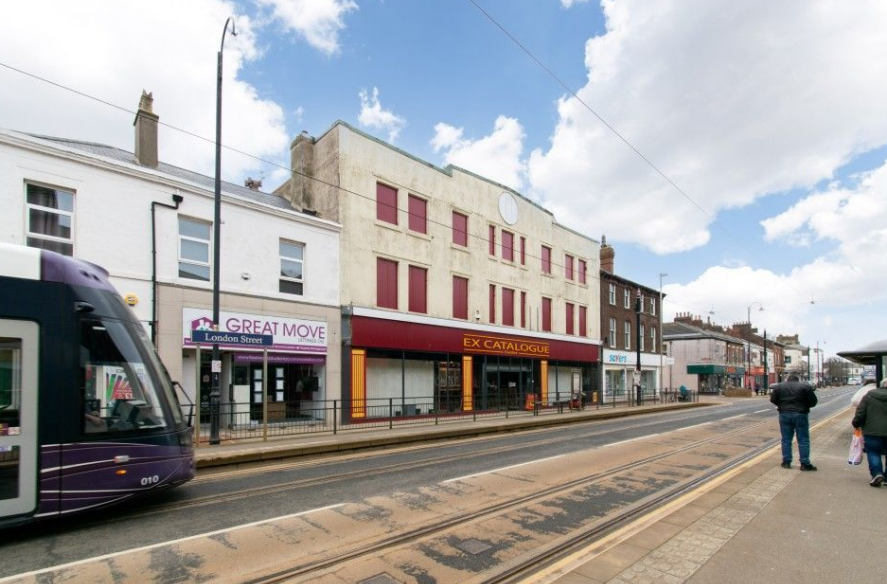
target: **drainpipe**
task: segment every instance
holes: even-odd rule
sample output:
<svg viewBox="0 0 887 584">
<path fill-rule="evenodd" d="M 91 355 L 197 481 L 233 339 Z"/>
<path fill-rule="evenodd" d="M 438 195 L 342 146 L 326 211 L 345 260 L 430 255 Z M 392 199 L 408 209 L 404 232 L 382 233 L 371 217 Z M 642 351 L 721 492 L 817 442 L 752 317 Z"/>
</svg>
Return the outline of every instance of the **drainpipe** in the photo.
<svg viewBox="0 0 887 584">
<path fill-rule="evenodd" d="M 173 194 L 172 197 L 174 204 L 172 205 L 155 201 L 151 203 L 151 227 L 152 249 L 152 274 L 151 278 L 152 294 L 152 315 L 150 324 L 152 344 L 157 345 L 156 339 L 157 317 L 157 256 L 155 210 L 157 206 L 178 210 L 180 204 L 183 200 L 182 196 L 178 194 Z"/>
</svg>

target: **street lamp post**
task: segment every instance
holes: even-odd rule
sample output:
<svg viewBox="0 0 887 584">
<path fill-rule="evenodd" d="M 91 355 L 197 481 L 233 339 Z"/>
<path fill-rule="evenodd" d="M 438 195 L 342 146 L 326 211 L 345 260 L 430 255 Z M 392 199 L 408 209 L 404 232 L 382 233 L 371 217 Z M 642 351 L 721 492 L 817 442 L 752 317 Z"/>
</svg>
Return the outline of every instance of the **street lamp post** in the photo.
<svg viewBox="0 0 887 584">
<path fill-rule="evenodd" d="M 218 331 L 219 327 L 220 267 L 221 181 L 221 135 L 222 113 L 222 87 L 223 53 L 226 34 L 230 23 L 232 36 L 236 36 L 234 20 L 229 17 L 225 23 L 222 35 L 220 49 L 217 55 L 216 133 L 215 150 L 214 224 L 213 261 L 213 330 Z M 219 429 L 220 423 L 220 392 L 221 362 L 218 343 L 214 343 L 212 349 L 212 363 L 210 405 L 210 445 L 216 445 L 220 443 Z"/>
<path fill-rule="evenodd" d="M 749 385 L 748 389 L 753 390 L 754 388 L 754 376 L 750 376 L 751 370 L 751 338 L 752 332 L 750 316 L 752 306 L 756 304 L 759 306 L 759 311 L 763 311 L 765 309 L 760 301 L 754 301 L 748 305 L 747 310 L 748 333 L 748 337 L 747 341 L 748 345 L 747 356 L 747 363 L 746 378 L 748 381 Z"/>
<path fill-rule="evenodd" d="M 662 284 L 663 278 L 669 275 L 666 273 L 659 273 L 659 333 L 657 338 L 658 346 L 653 348 L 660 354 L 659 385 L 660 396 L 662 390 L 664 378 L 663 377 L 664 362 L 662 349 L 663 329 L 663 303 Z"/>
</svg>

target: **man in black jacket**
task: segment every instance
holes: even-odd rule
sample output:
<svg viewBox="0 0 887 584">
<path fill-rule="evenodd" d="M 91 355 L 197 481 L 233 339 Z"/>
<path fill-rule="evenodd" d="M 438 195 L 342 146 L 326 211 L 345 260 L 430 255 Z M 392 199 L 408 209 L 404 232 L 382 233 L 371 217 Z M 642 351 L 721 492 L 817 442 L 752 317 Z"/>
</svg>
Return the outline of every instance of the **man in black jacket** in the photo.
<svg viewBox="0 0 887 584">
<path fill-rule="evenodd" d="M 881 381 L 880 387 L 873 389 L 866 393 L 856 410 L 852 423 L 855 428 L 862 428 L 869 469 L 872 477 L 870 485 L 874 487 L 880 487 L 885 480 L 884 475 L 883 457 L 887 454 L 887 379 Z"/>
<path fill-rule="evenodd" d="M 798 376 L 790 375 L 787 382 L 773 385 L 769 400 L 778 408 L 781 437 L 783 468 L 791 468 L 793 436 L 797 435 L 800 464 L 801 471 L 816 471 L 817 469 L 810 461 L 810 447 L 808 414 L 810 409 L 817 404 L 817 397 L 811 385 L 805 382 L 800 382 Z"/>
</svg>

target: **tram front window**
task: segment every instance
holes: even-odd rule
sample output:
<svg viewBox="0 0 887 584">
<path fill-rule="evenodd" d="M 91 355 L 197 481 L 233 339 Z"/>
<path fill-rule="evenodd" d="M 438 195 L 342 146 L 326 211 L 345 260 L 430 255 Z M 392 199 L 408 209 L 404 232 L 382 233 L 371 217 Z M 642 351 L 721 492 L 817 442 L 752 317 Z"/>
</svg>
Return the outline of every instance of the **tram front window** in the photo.
<svg viewBox="0 0 887 584">
<path fill-rule="evenodd" d="M 163 428 L 167 426 L 162 401 L 165 392 L 159 385 L 156 372 L 149 360 L 147 364 L 137 345 L 138 341 L 124 323 L 108 319 L 87 318 L 81 323 L 80 358 L 81 387 L 83 404 L 83 429 L 87 433 L 123 432 L 137 430 Z"/>
</svg>

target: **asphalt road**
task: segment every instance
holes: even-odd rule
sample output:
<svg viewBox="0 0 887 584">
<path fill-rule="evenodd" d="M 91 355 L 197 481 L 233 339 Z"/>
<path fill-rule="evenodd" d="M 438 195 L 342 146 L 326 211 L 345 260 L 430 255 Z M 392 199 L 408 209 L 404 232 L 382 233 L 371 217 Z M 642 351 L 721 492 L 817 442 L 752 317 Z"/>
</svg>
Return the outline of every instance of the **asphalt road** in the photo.
<svg viewBox="0 0 887 584">
<path fill-rule="evenodd" d="M 661 435 L 698 425 L 745 418 L 747 422 L 770 420 L 777 425 L 775 408 L 764 398 L 734 400 L 727 405 L 637 416 L 528 431 L 422 445 L 313 460 L 299 460 L 251 470 L 233 470 L 196 478 L 192 483 L 150 499 L 119 506 L 92 516 L 5 530 L 1 547 L 4 560 L 0 566 L 0 578 L 121 551 L 337 504 L 356 502 L 397 492 L 410 493 L 445 481 L 577 452 L 587 451 L 656 434 Z M 811 424 L 848 406 L 855 387 L 821 389 L 819 406 L 811 412 Z"/>
</svg>

